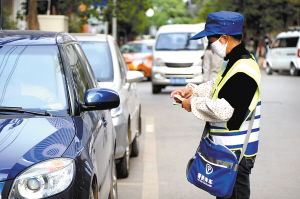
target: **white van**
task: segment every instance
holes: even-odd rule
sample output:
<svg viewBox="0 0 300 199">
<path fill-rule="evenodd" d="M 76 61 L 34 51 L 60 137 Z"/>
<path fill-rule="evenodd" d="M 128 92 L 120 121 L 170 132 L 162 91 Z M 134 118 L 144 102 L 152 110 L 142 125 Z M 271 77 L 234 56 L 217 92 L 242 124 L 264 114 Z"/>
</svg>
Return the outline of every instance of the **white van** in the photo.
<svg viewBox="0 0 300 199">
<path fill-rule="evenodd" d="M 207 39 L 205 38 L 197 40 L 189 40 L 189 38 L 196 34 L 204 29 L 205 23 L 201 24 L 178 24 L 161 26 L 157 32 L 156 39 L 153 51 L 152 80 L 152 93 L 159 93 L 161 89 L 169 85 L 175 86 L 180 85 L 180 86 L 185 85 L 188 83 L 194 83 L 198 84 L 203 81 L 202 70 L 202 60 L 201 58 L 207 45 Z"/>
<path fill-rule="evenodd" d="M 267 54 L 266 61 L 266 70 L 267 74 L 272 74 L 272 70 L 273 71 L 289 70 L 291 76 L 292 75 L 293 76 L 300 75 L 300 28 L 296 28 L 293 30 L 289 31 L 278 34 L 270 49 Z"/>
</svg>

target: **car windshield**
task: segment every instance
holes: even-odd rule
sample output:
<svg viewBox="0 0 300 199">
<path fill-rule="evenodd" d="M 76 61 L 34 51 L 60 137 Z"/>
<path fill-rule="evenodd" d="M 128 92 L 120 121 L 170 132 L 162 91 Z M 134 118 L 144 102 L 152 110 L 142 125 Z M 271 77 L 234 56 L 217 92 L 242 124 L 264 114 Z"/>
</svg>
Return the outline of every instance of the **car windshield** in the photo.
<svg viewBox="0 0 300 199">
<path fill-rule="evenodd" d="M 59 54 L 58 47 L 56 46 L 46 45 L 48 46 L 0 46 L 0 106 L 9 107 L 21 107 L 24 109 L 43 110 L 56 112 L 61 111 L 66 112 L 68 109 L 64 76 L 62 70 L 61 60 Z"/>
<path fill-rule="evenodd" d="M 98 81 L 109 82 L 113 81 L 113 69 L 112 60 L 108 44 L 105 42 L 91 42 L 87 41 L 85 42 L 81 42 L 81 45 L 83 50 L 86 55 L 89 62 L 93 70 Z"/>
<path fill-rule="evenodd" d="M 204 46 L 203 41 L 202 39 L 196 40 L 189 40 L 189 38 L 195 33 L 163 33 L 158 36 L 156 44 L 156 50 L 204 50 Z"/>
<path fill-rule="evenodd" d="M 121 47 L 121 52 L 124 53 L 152 53 L 152 46 L 150 44 L 142 43 L 133 43 L 131 44 L 126 44 Z"/>
</svg>

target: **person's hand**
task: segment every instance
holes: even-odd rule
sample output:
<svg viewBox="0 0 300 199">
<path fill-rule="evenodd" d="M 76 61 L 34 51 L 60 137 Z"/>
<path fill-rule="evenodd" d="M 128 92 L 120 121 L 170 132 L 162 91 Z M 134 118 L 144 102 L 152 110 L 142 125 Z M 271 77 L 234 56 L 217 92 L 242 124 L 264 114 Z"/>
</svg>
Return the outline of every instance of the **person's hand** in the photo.
<svg viewBox="0 0 300 199">
<path fill-rule="evenodd" d="M 190 98 L 188 99 L 187 99 L 183 101 L 182 102 L 182 108 L 184 108 L 187 112 L 191 112 L 191 98 Z"/>
<path fill-rule="evenodd" d="M 180 88 L 182 89 L 178 89 L 172 92 L 170 96 L 172 97 L 170 98 L 174 98 L 174 95 L 178 95 L 182 96 L 182 97 L 187 99 L 188 98 L 192 95 L 192 88 Z"/>
</svg>

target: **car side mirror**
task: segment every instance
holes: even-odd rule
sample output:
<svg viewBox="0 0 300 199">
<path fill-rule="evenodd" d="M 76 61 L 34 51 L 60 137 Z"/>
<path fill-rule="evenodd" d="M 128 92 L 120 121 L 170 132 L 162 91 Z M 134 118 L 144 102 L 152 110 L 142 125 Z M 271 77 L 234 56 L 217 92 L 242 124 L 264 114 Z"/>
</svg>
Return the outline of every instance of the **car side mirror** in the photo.
<svg viewBox="0 0 300 199">
<path fill-rule="evenodd" d="M 126 78 L 127 82 L 131 83 L 134 82 L 138 82 L 143 81 L 144 77 L 144 74 L 142 72 L 138 71 L 127 71 Z"/>
<path fill-rule="evenodd" d="M 86 91 L 85 96 L 85 103 L 86 104 L 82 105 L 83 109 L 87 111 L 96 110 L 103 110 L 112 109 L 118 107 L 120 103 L 120 99 L 118 94 L 117 92 L 110 89 L 98 88 L 94 88 Z"/>
</svg>

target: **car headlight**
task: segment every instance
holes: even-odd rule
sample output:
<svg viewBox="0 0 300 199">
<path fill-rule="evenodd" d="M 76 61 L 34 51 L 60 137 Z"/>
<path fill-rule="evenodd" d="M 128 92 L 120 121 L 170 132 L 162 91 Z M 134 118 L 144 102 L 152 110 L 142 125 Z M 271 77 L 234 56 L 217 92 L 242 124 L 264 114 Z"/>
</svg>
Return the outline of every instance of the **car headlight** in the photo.
<svg viewBox="0 0 300 199">
<path fill-rule="evenodd" d="M 12 189 L 9 196 L 9 199 L 36 199 L 45 198 L 59 193 L 68 188 L 72 181 L 74 177 L 75 173 L 75 163 L 73 159 L 65 158 L 56 158 L 49 160 L 45 161 L 32 166 L 24 172 L 19 175 L 14 181 Z"/>
<path fill-rule="evenodd" d="M 153 60 L 153 66 L 165 66 L 165 64 L 162 59 L 158 58 L 157 58 Z"/>
<path fill-rule="evenodd" d="M 120 114 L 121 116 L 122 110 L 121 106 L 118 106 L 118 107 L 111 110 L 111 117 L 114 118 L 119 116 Z"/>
</svg>

